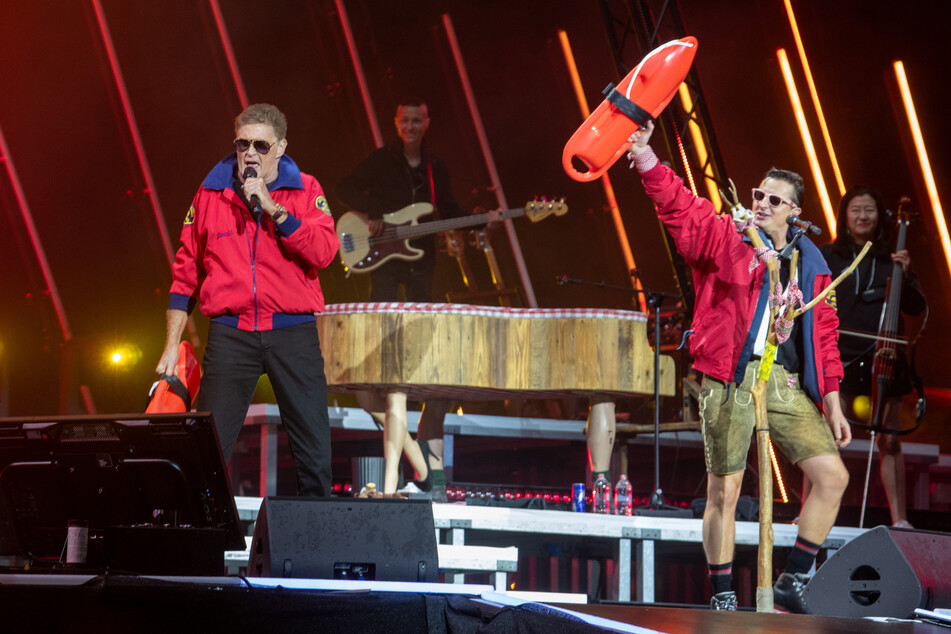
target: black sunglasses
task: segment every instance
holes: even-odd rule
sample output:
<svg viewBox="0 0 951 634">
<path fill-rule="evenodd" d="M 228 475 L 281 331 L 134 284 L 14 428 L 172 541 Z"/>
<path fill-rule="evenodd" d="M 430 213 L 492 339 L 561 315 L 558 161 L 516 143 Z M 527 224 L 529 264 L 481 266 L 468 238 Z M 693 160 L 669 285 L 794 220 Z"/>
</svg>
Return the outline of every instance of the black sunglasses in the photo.
<svg viewBox="0 0 951 634">
<path fill-rule="evenodd" d="M 248 151 L 253 144 L 255 151 L 259 154 L 264 155 L 268 154 L 271 148 L 271 144 L 266 141 L 261 140 L 237 138 L 234 142 L 237 151 L 241 153 Z"/>
</svg>

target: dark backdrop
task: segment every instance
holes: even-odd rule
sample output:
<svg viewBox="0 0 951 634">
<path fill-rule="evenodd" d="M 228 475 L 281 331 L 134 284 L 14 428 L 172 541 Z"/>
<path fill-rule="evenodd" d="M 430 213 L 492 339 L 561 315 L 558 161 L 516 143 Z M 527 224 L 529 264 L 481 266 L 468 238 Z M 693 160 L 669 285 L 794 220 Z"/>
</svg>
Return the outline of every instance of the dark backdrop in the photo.
<svg viewBox="0 0 951 634">
<path fill-rule="evenodd" d="M 6 170 L 0 171 L 0 331 L 7 373 L 0 403 L 9 414 L 39 414 L 82 409 L 74 386 L 61 398 L 60 383 L 87 384 L 99 411 L 140 411 L 164 340 L 164 313 L 170 276 L 132 138 L 91 0 L 40 0 L 10 5 L 0 26 L 0 124 L 58 288 L 74 338 L 66 347 Z M 561 150 L 581 121 L 556 33 L 563 28 L 570 38 L 591 108 L 599 104 L 605 83 L 618 80 L 598 2 L 573 0 L 382 2 L 347 0 L 346 5 L 380 123 L 387 140 L 394 138 L 391 114 L 400 95 L 421 95 L 430 103 L 432 148 L 449 163 L 456 195 L 465 207 L 492 202 L 491 183 L 449 47 L 441 15 L 451 16 L 508 203 L 516 207 L 537 195 L 567 197 L 570 213 L 535 225 L 516 220 L 518 235 L 540 306 L 631 307 L 628 295 L 587 286 L 557 286 L 558 274 L 625 286 L 625 267 L 600 185 L 575 183 L 561 171 Z M 941 1 L 895 4 L 881 0 L 793 3 L 846 182 L 877 186 L 892 207 L 903 193 L 917 199 L 923 220 L 910 234 L 910 250 L 933 310 L 918 362 L 929 388 L 951 388 L 944 372 L 949 276 L 895 89 L 891 61 L 903 59 L 914 92 L 939 192 L 948 197 L 951 130 L 942 110 L 949 97 Z M 172 243 L 195 190 L 210 167 L 231 149 L 232 119 L 241 107 L 209 4 L 203 0 L 170 0 L 162 3 L 101 0 Z M 286 0 L 265 5 L 247 0 L 219 0 L 249 99 L 277 103 L 289 117 L 289 154 L 324 184 L 336 215 L 346 211 L 333 194 L 335 183 L 374 146 L 334 1 Z M 728 173 L 745 193 L 772 164 L 801 172 L 807 181 L 806 216 L 825 224 L 776 60 L 776 48 L 787 48 L 821 156 L 825 156 L 782 2 L 681 0 L 686 29 L 701 42 L 696 61 Z M 623 161 L 610 170 L 632 248 L 645 285 L 668 292 L 676 288 L 652 208 Z M 320 276 L 329 303 L 366 299 L 367 281 L 334 265 Z M 104 358 L 110 345 L 127 342 L 138 345 L 142 359 L 131 370 L 117 371 Z M 509 284 L 518 282 L 506 236 L 499 232 L 493 240 Z M 441 289 L 460 288 L 453 262 L 444 259 Z M 931 427 L 940 428 L 947 414 L 939 412 Z M 826 183 L 834 191 L 831 169 L 825 169 Z M 470 251 L 485 284 L 482 262 Z"/>
</svg>

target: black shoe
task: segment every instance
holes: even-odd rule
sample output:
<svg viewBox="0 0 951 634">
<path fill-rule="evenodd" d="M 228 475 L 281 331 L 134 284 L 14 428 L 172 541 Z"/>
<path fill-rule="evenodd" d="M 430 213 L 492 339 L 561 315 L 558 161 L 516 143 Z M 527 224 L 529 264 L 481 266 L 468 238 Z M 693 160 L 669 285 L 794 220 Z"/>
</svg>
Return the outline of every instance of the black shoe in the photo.
<svg viewBox="0 0 951 634">
<path fill-rule="evenodd" d="M 417 439 L 417 443 L 422 453 L 424 461 L 427 467 L 427 476 L 422 480 L 414 479 L 414 483 L 422 492 L 429 492 L 432 488 L 433 470 L 429 461 L 429 456 L 434 455 L 428 444 L 428 440 Z M 445 493 L 443 493 L 443 497 L 445 497 Z"/>
<path fill-rule="evenodd" d="M 774 597 L 774 610 L 781 612 L 800 614 L 811 614 L 805 603 L 803 594 L 809 578 L 806 574 L 782 572 L 773 587 Z"/>
<path fill-rule="evenodd" d="M 711 600 L 711 609 L 718 611 L 737 611 L 737 598 L 734 591 L 724 591 L 713 596 Z"/>
</svg>

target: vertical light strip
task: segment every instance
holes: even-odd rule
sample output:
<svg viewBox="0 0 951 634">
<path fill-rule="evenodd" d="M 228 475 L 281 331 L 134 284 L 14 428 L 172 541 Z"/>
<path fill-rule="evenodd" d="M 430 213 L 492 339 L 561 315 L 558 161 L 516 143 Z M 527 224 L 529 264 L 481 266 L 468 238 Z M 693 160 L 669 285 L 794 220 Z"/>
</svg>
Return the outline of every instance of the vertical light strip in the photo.
<svg viewBox="0 0 951 634">
<path fill-rule="evenodd" d="M 603 187 L 623 256 L 628 270 L 627 274 L 634 288 L 640 291 L 642 287 L 639 276 L 634 273 L 637 269 L 609 175 L 606 173 L 599 179 Z M 558 34 L 581 115 L 581 120 L 586 120 L 590 113 L 585 96 L 567 33 L 563 30 L 559 30 Z M 646 299 L 642 293 L 637 293 L 636 300 L 641 311 L 646 313 L 648 309 Z"/>
<path fill-rule="evenodd" d="M 26 229 L 51 299 L 61 330 L 64 341 L 69 342 L 72 338 L 71 328 L 68 322 L 58 289 L 50 267 L 20 180 L 8 148 L 2 129 L 0 127 L 0 160 L 6 167 L 21 214 Z"/>
<path fill-rule="evenodd" d="M 212 11 L 222 45 L 239 99 L 242 109 L 246 108 L 250 104 L 236 60 L 230 39 L 218 1 L 219 0 L 209 0 L 209 4 Z"/>
<path fill-rule="evenodd" d="M 805 75 L 810 94 L 816 113 L 832 166 L 833 171 L 838 187 L 840 195 L 845 195 L 846 188 L 839 167 L 829 131 L 826 122 L 803 44 L 800 35 L 797 22 L 791 4 L 791 0 L 784 0 L 788 17 Z"/>
<path fill-rule="evenodd" d="M 156 190 L 135 117 L 108 26 L 101 4 L 99 0 L 92 0 L 93 5 L 117 90 L 128 125 L 148 194 L 167 260 L 171 266 L 174 261 L 174 254 L 162 211 L 157 197 Z"/>
<path fill-rule="evenodd" d="M 682 82 L 678 90 L 679 96 L 684 110 L 689 114 L 688 129 L 697 154 L 698 160 L 704 171 L 706 188 L 710 199 L 713 203 L 715 209 L 720 209 L 722 203 L 719 193 L 717 184 L 714 178 L 712 165 L 708 160 L 709 155 L 699 126 L 693 117 L 694 103 L 686 83 Z"/>
<path fill-rule="evenodd" d="M 61 298 L 40 238 L 20 180 L 8 148 L 2 129 L 0 127 L 0 162 L 6 166 L 8 174 L 20 212 L 52 302 L 65 344 L 70 344 L 73 337 Z M 81 384 L 80 389 L 87 414 L 96 414 L 90 391 L 87 386 Z M 66 346 L 63 358 L 70 359 L 71 348 Z M 64 375 L 70 376 L 68 369 L 61 363 L 61 371 Z M 68 384 L 62 383 L 61 390 Z"/>
<path fill-rule="evenodd" d="M 675 127 L 674 133 L 678 151 L 687 177 L 689 186 L 694 196 L 699 196 L 699 194 L 693 174 L 689 162 L 680 132 Z"/>
<path fill-rule="evenodd" d="M 335 2 L 356 77 L 376 147 L 381 148 L 384 143 L 383 138 L 366 81 L 361 60 L 343 0 L 335 0 Z"/>
<path fill-rule="evenodd" d="M 893 65 L 902 99 L 926 188 L 928 193 L 947 264 L 951 273 L 951 242 L 943 212 L 916 112 L 915 106 L 902 62 L 897 60 Z"/>
<path fill-rule="evenodd" d="M 157 194 L 157 190 L 144 148 L 144 146 L 118 60 L 109 28 L 100 0 L 91 0 L 109 61 L 116 87 L 125 115 L 148 196 L 153 210 L 153 214 L 169 267 L 174 263 L 174 253 L 162 209 Z M 192 345 L 197 348 L 200 344 L 193 318 L 189 317 L 187 325 Z"/>
<path fill-rule="evenodd" d="M 831 238 L 834 239 L 836 234 L 835 215 L 821 171 L 815 149 L 805 118 L 800 99 L 794 81 L 785 49 L 777 49 L 777 55 L 790 100 L 794 115 L 796 119 L 816 186 L 820 201 L 830 233 Z"/>
<path fill-rule="evenodd" d="M 777 461 L 771 440 L 768 445 L 771 462 L 783 503 L 788 503 L 788 497 L 786 492 L 782 475 Z"/>
<path fill-rule="evenodd" d="M 467 101 L 489 174 L 500 205 L 503 210 L 509 208 L 489 145 L 480 113 L 477 106 L 450 16 L 446 13 L 442 15 L 442 20 L 464 92 Z M 505 225 L 507 234 L 525 294 L 526 300 L 530 308 L 538 308 L 537 302 L 515 229 L 511 219 L 505 219 Z"/>
</svg>

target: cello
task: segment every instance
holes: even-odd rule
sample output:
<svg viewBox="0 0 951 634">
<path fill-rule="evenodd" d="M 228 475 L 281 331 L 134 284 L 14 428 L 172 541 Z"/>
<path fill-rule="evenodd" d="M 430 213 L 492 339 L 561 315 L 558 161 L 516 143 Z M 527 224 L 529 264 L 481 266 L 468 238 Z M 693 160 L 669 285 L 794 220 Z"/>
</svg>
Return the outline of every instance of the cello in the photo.
<svg viewBox="0 0 951 634">
<path fill-rule="evenodd" d="M 898 350 L 898 345 L 905 345 L 898 332 L 901 307 L 901 298 L 904 274 L 900 263 L 894 262 L 887 288 L 886 297 L 876 342 L 872 368 L 871 407 L 870 425 L 852 425 L 870 430 L 870 442 L 859 525 L 860 528 L 864 527 L 864 518 L 868 491 L 873 449 L 875 442 L 876 433 L 908 434 L 921 425 L 925 410 L 924 392 L 920 380 L 915 375 L 912 364 L 911 369 L 916 389 L 919 395 L 916 424 L 909 429 L 899 430 L 884 430 L 882 426 L 883 422 L 883 414 L 895 376 L 895 370 L 901 355 L 906 355 L 905 350 Z M 911 203 L 910 197 L 902 196 L 900 200 L 897 221 L 898 231 L 895 252 L 906 249 L 907 231 L 910 222 L 909 208 Z M 924 327 L 923 323 L 918 335 Z"/>
<path fill-rule="evenodd" d="M 900 354 L 905 352 L 898 350 L 896 341 L 901 333 L 898 332 L 900 313 L 902 285 L 904 274 L 900 263 L 894 261 L 887 292 L 875 348 L 872 371 L 871 418 L 871 425 L 873 437 L 876 430 L 880 429 L 882 415 L 892 382 L 895 377 L 895 368 Z M 910 197 L 902 196 L 899 202 L 899 207 L 897 216 L 898 234 L 894 252 L 902 251 L 906 248 L 907 230 L 910 223 L 908 208 L 911 202 Z"/>
</svg>

